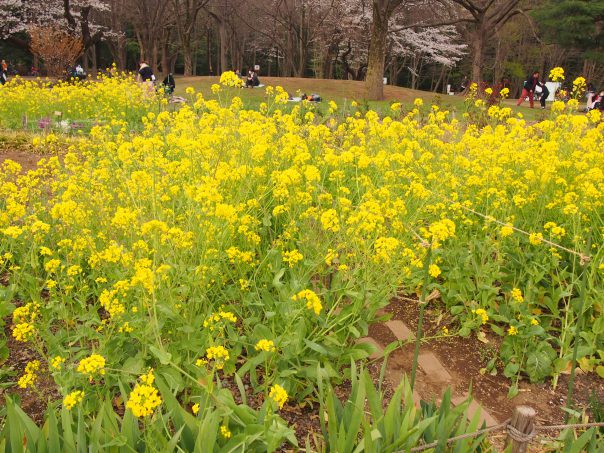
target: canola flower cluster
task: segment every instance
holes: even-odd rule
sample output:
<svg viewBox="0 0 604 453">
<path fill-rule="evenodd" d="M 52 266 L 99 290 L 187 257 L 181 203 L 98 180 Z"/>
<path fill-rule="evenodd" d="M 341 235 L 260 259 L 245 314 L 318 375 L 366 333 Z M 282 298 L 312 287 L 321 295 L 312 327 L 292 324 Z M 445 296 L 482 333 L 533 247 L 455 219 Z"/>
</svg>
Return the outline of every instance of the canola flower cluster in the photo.
<svg viewBox="0 0 604 453">
<path fill-rule="evenodd" d="M 552 69 L 551 69 L 549 74 L 549 78 L 554 82 L 560 82 L 565 80 L 564 69 L 560 67 L 556 67 Z"/>
<path fill-rule="evenodd" d="M 77 367 L 77 372 L 82 374 L 87 377 L 91 381 L 96 377 L 101 376 L 105 374 L 105 366 L 106 362 L 104 357 L 98 354 L 93 354 L 85 358 L 80 361 Z"/>
<path fill-rule="evenodd" d="M 167 101 L 148 94 L 143 86 L 137 83 L 132 74 L 113 71 L 111 75 L 100 75 L 98 79 L 90 79 L 74 85 L 67 82 L 54 82 L 49 79 L 38 79 L 28 80 L 17 77 L 11 79 L 6 85 L 0 86 L 0 95 L 4 101 L 0 104 L 0 127 L 11 128 L 22 127 L 23 120 L 36 129 L 57 129 L 62 132 L 76 132 L 82 130 L 88 130 L 96 124 L 112 124 L 116 126 L 140 122 L 140 118 L 155 108 L 158 103 Z"/>
<path fill-rule="evenodd" d="M 10 328 L 15 339 L 32 343 L 48 354 L 48 368 L 66 395 L 65 407 L 77 405 L 90 386 L 101 386 L 116 393 L 123 366 L 154 367 L 159 377 L 168 362 L 203 383 L 241 368 L 280 406 L 304 388 L 320 360 L 337 376 L 337 367 L 362 354 L 352 340 L 366 334 L 368 322 L 397 292 L 420 293 L 426 270 L 442 298 L 433 302 L 456 318 L 446 329 L 447 335 L 479 333 L 488 329 L 510 341 L 526 341 L 525 356 L 509 357 L 522 370 L 532 353 L 558 357 L 562 366 L 569 347 L 564 332 L 572 331 L 578 320 L 569 296 L 582 269 L 575 251 L 590 255 L 593 267 L 589 274 L 586 344 L 581 350 L 592 369 L 602 364 L 603 334 L 598 328 L 604 307 L 601 295 L 604 226 L 600 214 L 604 205 L 604 125 L 598 111 L 580 117 L 562 103 L 546 120 L 532 125 L 499 106 L 490 106 L 488 125 L 463 124 L 445 110 L 418 101 L 407 111 L 400 105 L 384 118 L 371 111 L 324 119 L 312 114 L 312 107 L 296 105 L 288 113 L 282 110 L 246 111 L 238 100 L 222 105 L 192 91 L 193 103 L 173 112 L 149 112 L 142 117 L 140 133 L 130 131 L 119 112 L 107 111 L 119 123 L 95 125 L 86 140 L 63 156 L 42 159 L 37 169 L 23 174 L 17 162 L 3 162 L 0 173 L 0 269 L 20 293 L 30 295 L 27 303 L 15 310 Z M 162 403 L 151 382 L 141 380 L 130 394 L 129 407 L 136 416 L 150 415 Z M 32 364 L 21 384 L 34 386 L 36 369 Z M 260 383 L 254 368 L 270 362 L 271 366 Z M 30 89 L 44 97 L 49 88 L 34 85 Z M 593 246 L 585 252 L 589 233 Z M 552 364 L 545 375 L 557 373 Z"/>
<path fill-rule="evenodd" d="M 288 395 L 284 388 L 280 384 L 276 384 L 271 387 L 269 394 L 269 398 L 271 398 L 274 402 L 278 404 L 279 408 L 282 409 L 288 399 Z"/>
<path fill-rule="evenodd" d="M 155 377 L 151 369 L 147 374 L 140 377 L 140 383 L 137 383 L 132 391 L 126 404 L 126 408 L 130 410 L 136 418 L 144 417 L 152 415 L 157 407 L 161 405 L 162 401 L 157 389 L 153 385 Z"/>
</svg>

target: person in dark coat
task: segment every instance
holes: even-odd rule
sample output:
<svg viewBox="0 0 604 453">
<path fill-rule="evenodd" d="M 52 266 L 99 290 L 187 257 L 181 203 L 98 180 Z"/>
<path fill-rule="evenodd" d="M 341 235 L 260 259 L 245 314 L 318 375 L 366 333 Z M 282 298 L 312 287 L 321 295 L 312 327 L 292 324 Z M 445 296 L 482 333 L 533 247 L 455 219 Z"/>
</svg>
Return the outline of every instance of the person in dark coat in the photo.
<svg viewBox="0 0 604 453">
<path fill-rule="evenodd" d="M 0 84 L 4 85 L 7 81 L 8 73 L 8 66 L 4 58 L 1 62 L 0 67 Z"/>
<path fill-rule="evenodd" d="M 169 73 L 164 79 L 162 83 L 162 87 L 163 89 L 165 94 L 170 95 L 174 93 L 175 87 L 175 81 L 172 73 Z"/>
<path fill-rule="evenodd" d="M 548 90 L 545 80 L 542 80 L 538 82 L 537 87 L 538 85 L 541 89 L 540 102 L 542 110 L 543 109 L 545 109 L 547 97 L 548 98 L 550 94 L 549 88 Z"/>
<path fill-rule="evenodd" d="M 249 69 L 248 74 L 246 81 L 246 87 L 251 88 L 259 86 L 260 82 L 257 74 L 255 70 Z"/>
<path fill-rule="evenodd" d="M 142 62 L 140 65 L 139 72 L 138 70 L 139 80 L 142 82 L 150 82 L 148 81 L 154 82 L 155 80 L 155 76 L 152 69 L 151 68 L 146 62 Z"/>
<path fill-rule="evenodd" d="M 524 83 L 522 92 L 520 97 L 517 103 L 517 106 L 520 106 L 526 97 L 529 97 L 530 108 L 534 108 L 534 97 L 535 89 L 539 82 L 539 72 L 535 71 L 532 75 L 527 77 L 527 79 Z"/>
<path fill-rule="evenodd" d="M 146 62 L 142 62 L 139 69 L 138 74 L 138 79 L 142 84 L 146 86 L 148 92 L 150 93 L 154 92 L 154 83 L 156 79 L 152 69 Z"/>
</svg>

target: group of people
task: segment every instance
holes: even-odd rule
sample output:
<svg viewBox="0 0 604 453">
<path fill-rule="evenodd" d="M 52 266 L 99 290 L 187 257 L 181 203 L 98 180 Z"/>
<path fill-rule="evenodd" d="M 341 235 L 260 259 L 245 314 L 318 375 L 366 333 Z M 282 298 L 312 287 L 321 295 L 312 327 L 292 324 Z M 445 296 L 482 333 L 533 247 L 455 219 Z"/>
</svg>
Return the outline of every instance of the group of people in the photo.
<svg viewBox="0 0 604 453">
<path fill-rule="evenodd" d="M 524 100 L 528 97 L 531 109 L 533 108 L 535 95 L 539 95 L 540 104 L 542 109 L 545 109 L 545 103 L 550 94 L 550 92 L 546 84 L 544 79 L 540 78 L 540 73 L 537 71 L 528 77 L 524 83 L 522 92 L 517 104 L 518 106 L 522 104 Z M 586 90 L 586 101 L 585 111 L 589 111 L 595 109 L 604 110 L 604 90 L 597 92 L 593 84 L 589 83 Z"/>
<path fill-rule="evenodd" d="M 256 87 L 260 85 L 260 83 L 257 72 L 253 69 L 249 68 L 247 76 L 245 83 L 245 87 L 248 88 L 252 88 Z"/>
<path fill-rule="evenodd" d="M 138 72 L 138 80 L 145 85 L 150 92 L 154 92 L 156 78 L 151 67 L 145 62 L 141 62 Z M 169 95 L 173 94 L 176 86 L 174 78 L 172 73 L 169 73 L 164 79 L 160 87 L 165 94 Z"/>
<path fill-rule="evenodd" d="M 517 106 L 521 105 L 528 96 L 530 108 L 534 108 L 534 102 L 535 94 L 539 94 L 539 100 L 542 109 L 545 109 L 546 101 L 550 94 L 550 92 L 544 79 L 540 77 L 540 73 L 536 70 L 532 75 L 528 76 L 524 83 L 521 95 L 517 102 Z"/>
<path fill-rule="evenodd" d="M 260 86 L 260 81 L 256 69 L 249 68 L 246 76 L 244 73 L 238 69 L 232 70 L 238 77 L 243 78 L 245 77 L 245 88 L 252 88 Z"/>
<path fill-rule="evenodd" d="M 588 111 L 597 109 L 604 111 L 604 90 L 597 91 L 593 84 L 589 83 L 587 86 L 586 94 L 587 98 L 586 110 Z"/>
</svg>

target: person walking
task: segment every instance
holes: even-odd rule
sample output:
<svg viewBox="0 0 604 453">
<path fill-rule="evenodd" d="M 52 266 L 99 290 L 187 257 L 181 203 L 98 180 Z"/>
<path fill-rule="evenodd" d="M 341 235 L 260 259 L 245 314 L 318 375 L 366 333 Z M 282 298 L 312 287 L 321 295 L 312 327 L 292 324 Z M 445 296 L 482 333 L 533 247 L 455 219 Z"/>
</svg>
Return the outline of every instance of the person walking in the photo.
<svg viewBox="0 0 604 453">
<path fill-rule="evenodd" d="M 517 103 L 517 106 L 520 106 L 526 97 L 529 97 L 530 108 L 534 108 L 534 95 L 535 89 L 539 82 L 539 72 L 535 71 L 532 76 L 528 76 L 526 81 L 524 83 L 522 92 L 520 97 Z"/>
</svg>

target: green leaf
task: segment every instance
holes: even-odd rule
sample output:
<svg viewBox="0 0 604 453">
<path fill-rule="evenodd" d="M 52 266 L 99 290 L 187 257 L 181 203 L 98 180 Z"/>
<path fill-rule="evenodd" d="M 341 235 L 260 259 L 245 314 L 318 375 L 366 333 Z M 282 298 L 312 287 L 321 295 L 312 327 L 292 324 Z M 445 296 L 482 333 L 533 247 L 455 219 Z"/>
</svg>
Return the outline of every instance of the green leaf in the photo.
<svg viewBox="0 0 604 453">
<path fill-rule="evenodd" d="M 584 446 L 590 441 L 593 436 L 595 432 L 595 428 L 592 427 L 581 435 L 578 439 L 574 440 L 574 439 L 570 441 L 570 445 L 567 445 L 567 449 L 565 451 L 569 453 L 581 453 L 586 450 L 584 450 Z"/>
<path fill-rule="evenodd" d="M 164 365 L 168 365 L 172 359 L 172 355 L 163 349 L 161 350 L 156 347 L 152 345 L 150 346 L 149 347 L 150 351 L 159 359 L 160 363 Z"/>
<path fill-rule="evenodd" d="M 510 399 L 512 399 L 519 394 L 519 389 L 517 385 L 515 384 L 511 386 L 508 392 L 507 398 Z"/>
<path fill-rule="evenodd" d="M 519 366 L 518 364 L 513 362 L 509 362 L 505 367 L 503 372 L 506 377 L 511 378 L 515 376 L 518 372 L 519 370 Z"/>
<path fill-rule="evenodd" d="M 552 360 L 545 351 L 532 351 L 527 354 L 526 371 L 532 383 L 533 382 L 539 382 L 552 373 Z"/>
<path fill-rule="evenodd" d="M 242 403 L 247 406 L 247 395 L 245 389 L 245 387 L 241 378 L 238 373 L 234 373 L 234 377 L 238 388 L 240 393 Z"/>
<path fill-rule="evenodd" d="M 285 273 L 286 269 L 287 268 L 282 268 L 278 271 L 277 271 L 273 279 L 272 284 L 275 288 L 280 288 L 284 286 L 284 285 L 281 281 L 281 279 Z"/>
<path fill-rule="evenodd" d="M 311 349 L 323 355 L 327 356 L 331 356 L 334 354 L 330 354 L 330 352 L 324 347 L 314 342 L 307 339 L 304 339 L 305 344 Z"/>
<path fill-rule="evenodd" d="M 145 364 L 143 359 L 139 357 L 129 357 L 124 363 L 122 367 L 122 371 L 127 374 L 131 376 L 137 376 L 142 374 Z"/>
<path fill-rule="evenodd" d="M 592 328 L 592 332 L 597 335 L 599 335 L 604 334 L 604 316 L 599 316 L 594 322 Z"/>
<path fill-rule="evenodd" d="M 49 451 L 60 451 L 61 449 L 58 429 L 58 425 L 54 408 L 50 408 L 47 422 L 48 430 L 48 445 Z"/>
</svg>

